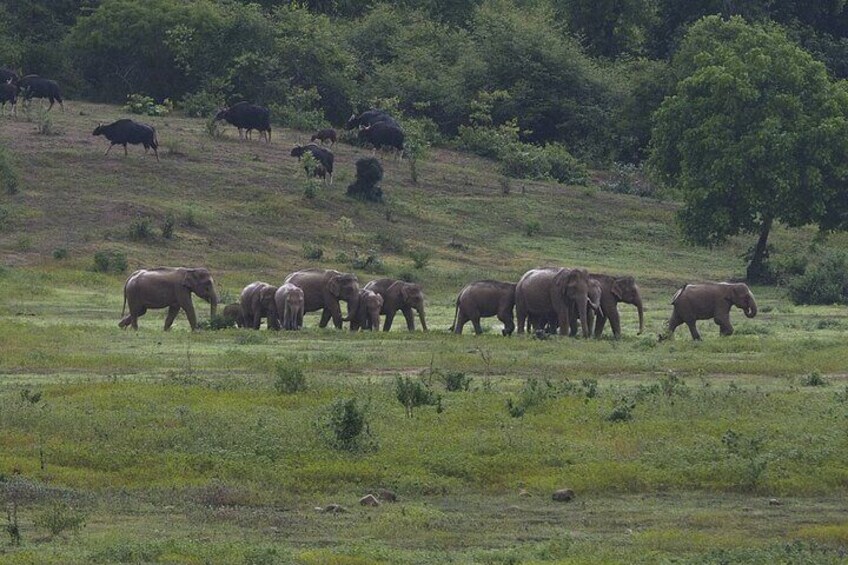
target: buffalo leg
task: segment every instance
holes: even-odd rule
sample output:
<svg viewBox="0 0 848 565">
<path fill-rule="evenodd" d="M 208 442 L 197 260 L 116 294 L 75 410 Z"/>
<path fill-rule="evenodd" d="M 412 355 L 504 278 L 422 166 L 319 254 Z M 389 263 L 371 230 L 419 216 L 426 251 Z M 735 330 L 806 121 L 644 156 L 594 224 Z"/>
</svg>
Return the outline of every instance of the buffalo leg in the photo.
<svg viewBox="0 0 848 565">
<path fill-rule="evenodd" d="M 105 153 L 104 152 L 104 156 L 108 155 L 111 150 L 111 149 L 114 145 L 114 143 L 112 143 L 107 149 Z"/>
</svg>

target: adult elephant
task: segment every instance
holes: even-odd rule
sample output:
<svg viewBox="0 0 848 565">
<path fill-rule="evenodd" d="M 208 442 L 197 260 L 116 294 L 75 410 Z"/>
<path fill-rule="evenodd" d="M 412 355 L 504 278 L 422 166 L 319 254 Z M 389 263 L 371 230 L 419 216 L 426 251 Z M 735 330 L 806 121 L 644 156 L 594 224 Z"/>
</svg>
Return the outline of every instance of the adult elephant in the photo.
<svg viewBox="0 0 848 565">
<path fill-rule="evenodd" d="M 749 287 L 743 283 L 710 283 L 688 284 L 677 291 L 672 300 L 673 312 L 668 322 L 668 337 L 672 338 L 676 328 L 685 322 L 689 328 L 693 341 L 702 339 L 696 327 L 696 320 L 711 319 L 720 327 L 720 335 L 725 336 L 732 335 L 733 331 L 729 316 L 731 307 L 735 306 L 743 310 L 746 317 L 751 318 L 755 317 L 758 311 L 756 301 Z"/>
<path fill-rule="evenodd" d="M 481 334 L 480 318 L 495 316 L 504 324 L 502 335 L 507 336 L 511 335 L 515 328 L 514 317 L 515 295 L 516 284 L 512 283 L 493 280 L 482 280 L 467 284 L 460 292 L 456 300 L 454 323 L 450 330 L 460 335 L 466 322 L 471 321 L 476 334 Z"/>
<path fill-rule="evenodd" d="M 257 330 L 261 327 L 262 318 L 267 318 L 267 329 L 280 330 L 279 318 L 275 301 L 275 295 L 277 287 L 261 281 L 256 281 L 244 287 L 240 295 L 240 304 L 247 327 Z"/>
<path fill-rule="evenodd" d="M 383 331 L 389 332 L 398 309 L 402 312 L 406 320 L 408 331 L 415 331 L 414 317 L 412 310 L 417 310 L 423 331 L 427 331 L 424 308 L 425 297 L 421 286 L 417 284 L 388 278 L 371 280 L 364 288 L 372 291 L 382 296 L 384 301 L 381 313 L 386 316 Z"/>
<path fill-rule="evenodd" d="M 590 276 L 589 281 L 587 306 L 586 315 L 590 334 L 597 317 L 601 316 L 601 308 L 600 304 L 602 295 L 602 289 L 601 284 Z M 577 321 L 581 319 L 580 314 L 575 304 L 571 304 L 570 319 L 569 336 L 573 337 L 577 335 Z M 556 319 L 554 315 L 550 318 Z"/>
<path fill-rule="evenodd" d="M 581 322 L 583 337 L 589 337 L 589 329 L 587 315 L 589 280 L 588 270 L 580 268 L 567 268 L 548 267 L 529 270 L 523 275 L 516 286 L 516 310 L 518 321 L 518 333 L 524 333 L 527 319 L 546 320 L 551 312 L 556 313 L 557 324 L 561 334 L 565 335 L 570 328 L 571 308 L 575 307 Z"/>
<path fill-rule="evenodd" d="M 178 268 L 160 267 L 158 268 L 137 270 L 130 275 L 124 284 L 124 305 L 122 317 L 128 306 L 129 312 L 118 324 L 123 329 L 129 325 L 138 330 L 138 318 L 145 314 L 148 309 L 169 308 L 163 330 L 168 331 L 180 310 L 184 310 L 192 330 L 197 330 L 197 321 L 191 297 L 192 292 L 211 304 L 211 315 L 215 316 L 218 300 L 212 276 L 206 268 Z"/>
<path fill-rule="evenodd" d="M 594 334 L 596 338 L 601 337 L 607 320 L 609 320 L 615 339 L 620 338 L 621 332 L 620 316 L 617 305 L 622 302 L 636 306 L 639 319 L 639 330 L 637 335 L 641 335 L 644 329 L 644 311 L 642 299 L 639 288 L 632 276 L 623 276 L 619 277 L 603 274 L 590 273 L 590 279 L 597 281 L 601 286 L 600 311 L 595 319 Z"/>
<path fill-rule="evenodd" d="M 319 327 L 324 328 L 332 317 L 336 329 L 342 329 L 342 316 L 339 301 L 344 299 L 348 304 L 348 312 L 355 310 L 359 290 L 358 281 L 355 275 L 332 270 L 316 269 L 306 269 L 289 274 L 283 282 L 292 284 L 302 289 L 304 294 L 304 312 L 310 312 L 323 309 Z"/>
</svg>

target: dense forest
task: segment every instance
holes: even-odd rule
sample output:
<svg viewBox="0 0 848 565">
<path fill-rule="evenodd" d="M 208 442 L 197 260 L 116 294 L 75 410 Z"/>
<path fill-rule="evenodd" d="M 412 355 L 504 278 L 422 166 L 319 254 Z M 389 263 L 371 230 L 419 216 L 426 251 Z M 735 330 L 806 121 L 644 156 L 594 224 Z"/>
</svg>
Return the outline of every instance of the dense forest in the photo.
<svg viewBox="0 0 848 565">
<path fill-rule="evenodd" d="M 244 99 L 269 106 L 277 124 L 304 129 L 342 122 L 354 111 L 377 105 L 398 113 L 423 143 L 448 143 L 501 161 L 505 174 L 579 182 L 591 167 L 649 164 L 654 179 L 677 189 L 686 206 L 679 216 L 688 240 L 711 245 L 739 233 L 759 234 L 748 277 L 762 279 L 769 230 L 775 220 L 793 226 L 815 223 L 825 231 L 848 226 L 844 138 L 848 128 L 848 11 L 843 0 L 461 0 L 387 1 L 325 0 L 241 2 L 233 0 L 63 0 L 46 3 L 11 0 L 0 7 L 0 65 L 57 79 L 71 97 L 122 103 L 132 93 L 170 101 L 189 115 L 206 116 L 223 105 Z"/>
</svg>

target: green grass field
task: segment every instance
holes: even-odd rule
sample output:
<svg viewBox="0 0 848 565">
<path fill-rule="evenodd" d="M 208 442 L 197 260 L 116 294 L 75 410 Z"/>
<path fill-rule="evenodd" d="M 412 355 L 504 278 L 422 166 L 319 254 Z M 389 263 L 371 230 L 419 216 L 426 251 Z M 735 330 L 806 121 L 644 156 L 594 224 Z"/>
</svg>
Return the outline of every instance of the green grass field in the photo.
<svg viewBox="0 0 848 565">
<path fill-rule="evenodd" d="M 158 127 L 162 163 L 135 147 L 105 156 L 106 140 L 90 136 L 95 125 L 125 115 L 118 107 L 69 102 L 67 113 L 51 112 L 53 135 L 40 135 L 25 118 L 0 120 L 0 141 L 15 158 L 21 192 L 0 195 L 0 465 L 1 524 L 9 526 L 15 507 L 22 543 L 11 546 L 7 527 L 0 534 L 0 563 L 294 563 L 303 564 L 524 563 L 843 563 L 848 549 L 848 349 L 846 308 L 794 306 L 780 288 L 755 288 L 761 315 L 751 320 L 734 311 L 735 336 L 720 339 L 713 323 L 701 322 L 704 342 L 692 343 L 684 326 L 673 341 L 657 342 L 674 290 L 686 282 L 740 277 L 747 237 L 710 250 L 683 245 L 674 225 L 675 203 L 607 193 L 596 183 L 575 187 L 510 179 L 509 195 L 493 162 L 438 148 L 419 167 L 419 184 L 411 183 L 408 163 L 384 159 L 387 205 L 366 205 L 344 197 L 357 158 L 371 152 L 336 144 L 336 182 L 306 199 L 304 173 L 288 151 L 309 132 L 275 131 L 273 143 L 240 142 L 232 128 L 219 140 L 207 136 L 203 121 L 174 116 L 142 119 Z M 384 264 L 381 274 L 356 271 L 361 283 L 380 276 L 411 276 L 425 285 L 430 332 L 363 334 L 318 329 L 315 313 L 299 333 L 233 330 L 190 332 L 182 315 L 170 333 L 162 333 L 163 310 L 144 315 L 138 332 L 118 330 L 125 275 L 93 272 L 94 254 L 100 251 L 123 251 L 132 269 L 160 265 L 208 266 L 226 300 L 254 279 L 278 283 L 291 271 L 313 265 L 350 271 L 357 256 L 377 254 Z M 636 310 L 623 305 L 623 340 L 501 338 L 491 319 L 483 336 L 448 334 L 457 290 L 478 277 L 515 280 L 526 270 L 549 263 L 636 276 L 646 299 L 646 333 L 636 337 Z M 366 432 L 353 450 L 333 447 L 332 406 L 354 398 L 367 418 Z M 399 376 L 424 383 L 442 401 L 415 409 L 410 419 L 394 393 Z M 806 252 L 816 233 L 777 229 L 773 243 L 782 252 Z M 276 386 L 282 369 L 301 368 L 306 390 L 283 395 Z M 358 498 L 381 487 L 396 492 L 400 500 L 374 508 L 359 507 Z M 471 378 L 466 390 L 448 392 L 443 381 L 452 372 Z M 562 487 L 575 490 L 572 503 L 553 502 L 551 494 Z M 176 220 L 173 239 L 162 238 L 160 226 L 170 214 Z M 321 261 L 304 259 L 305 246 L 323 249 Z M 147 217 L 150 237 L 130 236 Z M 415 268 L 411 254 L 430 254 L 426 266 Z M 318 512 L 332 502 L 346 507 L 345 513 Z M 526 224 L 538 220 L 542 232 L 527 237 Z M 834 236 L 825 245 L 840 248 L 848 239 Z M 209 312 L 195 300 L 201 319 Z"/>
</svg>

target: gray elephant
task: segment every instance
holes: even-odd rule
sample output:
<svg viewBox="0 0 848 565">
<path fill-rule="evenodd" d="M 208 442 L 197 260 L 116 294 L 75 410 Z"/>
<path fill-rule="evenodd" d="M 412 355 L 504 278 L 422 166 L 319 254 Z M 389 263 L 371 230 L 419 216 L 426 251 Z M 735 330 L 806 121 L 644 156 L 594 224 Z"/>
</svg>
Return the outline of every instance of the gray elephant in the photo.
<svg viewBox="0 0 848 565">
<path fill-rule="evenodd" d="M 382 296 L 370 290 L 362 289 L 358 296 L 356 309 L 350 313 L 349 318 L 345 320 L 350 321 L 350 330 L 353 331 L 363 330 L 380 331 L 380 316 L 384 302 Z"/>
<path fill-rule="evenodd" d="M 370 281 L 364 288 L 382 296 L 384 302 L 382 312 L 386 316 L 383 329 L 386 332 L 390 331 L 396 313 L 399 309 L 405 317 L 409 331 L 415 331 L 414 317 L 412 312 L 414 308 L 418 313 L 423 331 L 427 331 L 424 308 L 425 297 L 421 286 L 417 284 L 388 278 Z"/>
<path fill-rule="evenodd" d="M 689 328 L 693 340 L 700 340 L 701 337 L 696 327 L 696 320 L 711 319 L 720 327 L 720 335 L 725 336 L 732 335 L 733 331 L 729 316 L 731 307 L 735 306 L 743 310 L 746 317 L 751 318 L 755 317 L 757 313 L 757 305 L 754 297 L 748 286 L 743 283 L 702 283 L 700 284 L 688 284 L 677 291 L 672 300 L 673 312 L 668 322 L 668 338 L 672 338 L 675 330 L 679 325 L 686 323 Z"/>
<path fill-rule="evenodd" d="M 276 310 L 279 316 L 279 321 L 283 329 L 293 331 L 300 330 L 303 325 L 305 299 L 303 290 L 294 284 L 289 283 L 285 283 L 276 290 L 275 296 Z"/>
<path fill-rule="evenodd" d="M 589 281 L 588 271 L 580 268 L 572 269 L 568 268 L 547 267 L 530 270 L 523 275 L 516 286 L 516 310 L 519 334 L 524 333 L 525 325 L 529 318 L 536 320 L 546 319 L 551 312 L 556 313 L 557 323 L 561 334 L 566 334 L 570 327 L 571 309 L 574 304 L 581 321 L 583 337 L 589 337 L 589 330 L 587 312 Z"/>
<path fill-rule="evenodd" d="M 636 306 L 639 319 L 639 330 L 637 335 L 641 335 L 644 329 L 644 311 L 641 293 L 632 276 L 623 276 L 619 277 L 602 274 L 590 273 L 590 278 L 599 282 L 601 286 L 600 312 L 595 321 L 594 334 L 597 339 L 601 336 L 608 319 L 614 336 L 617 340 L 621 334 L 621 324 L 617 305 L 622 302 Z"/>
<path fill-rule="evenodd" d="M 600 282 L 590 276 L 589 280 L 587 310 L 586 309 L 587 322 L 590 333 L 595 323 L 595 319 L 601 315 L 601 306 L 602 288 Z M 569 336 L 573 337 L 577 335 L 578 328 L 577 323 L 581 318 L 575 303 L 571 305 L 570 319 Z"/>
<path fill-rule="evenodd" d="M 192 330 L 197 330 L 197 321 L 191 297 L 192 292 L 211 304 L 211 316 L 215 315 L 218 300 L 213 279 L 209 271 L 204 268 L 181 268 L 159 267 L 158 268 L 137 270 L 130 275 L 124 284 L 124 306 L 122 310 L 122 317 L 128 306 L 129 312 L 118 324 L 123 329 L 129 325 L 138 330 L 138 318 L 145 314 L 148 309 L 168 308 L 163 330 L 168 331 L 180 310 L 184 310 Z"/>
<path fill-rule="evenodd" d="M 304 312 L 310 312 L 323 309 L 319 327 L 324 328 L 331 318 L 337 330 L 342 328 L 342 316 L 339 301 L 344 299 L 348 304 L 348 312 L 355 310 L 359 289 L 358 281 L 355 275 L 332 270 L 316 269 L 306 269 L 289 274 L 283 282 L 293 284 L 304 291 Z"/>
<path fill-rule="evenodd" d="M 244 288 L 240 295 L 240 302 L 246 326 L 256 330 L 260 329 L 262 317 L 267 319 L 267 329 L 279 330 L 279 318 L 274 297 L 278 287 L 259 281 L 255 281 Z"/>
<path fill-rule="evenodd" d="M 495 316 L 504 324 L 502 335 L 507 336 L 511 335 L 515 328 L 514 317 L 515 295 L 516 284 L 512 283 L 493 280 L 482 280 L 467 284 L 460 292 L 456 300 L 454 323 L 450 330 L 460 335 L 466 322 L 471 321 L 476 334 L 481 334 L 480 318 Z"/>
<path fill-rule="evenodd" d="M 224 308 L 222 315 L 228 326 L 232 326 L 234 324 L 239 328 L 245 327 L 245 322 L 242 309 L 240 303 L 231 303 Z"/>
</svg>

